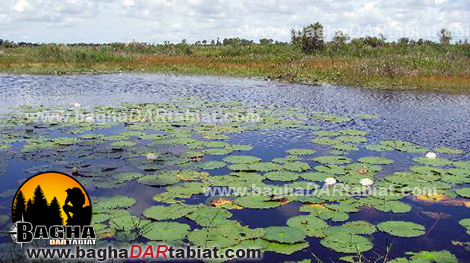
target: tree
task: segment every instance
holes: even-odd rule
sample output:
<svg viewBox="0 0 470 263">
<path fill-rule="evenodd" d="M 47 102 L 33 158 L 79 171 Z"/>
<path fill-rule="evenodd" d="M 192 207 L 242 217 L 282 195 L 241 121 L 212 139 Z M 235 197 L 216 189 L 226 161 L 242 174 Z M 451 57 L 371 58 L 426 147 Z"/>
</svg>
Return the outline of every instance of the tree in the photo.
<svg viewBox="0 0 470 263">
<path fill-rule="evenodd" d="M 448 29 L 444 28 L 442 28 L 437 34 L 439 38 L 441 44 L 449 44 L 452 39 L 452 35 L 450 31 Z"/>
<path fill-rule="evenodd" d="M 34 207 L 34 206 L 31 198 L 27 202 L 26 206 L 26 210 L 24 218 L 27 222 L 33 223 L 34 219 L 34 213 L 33 215 Z"/>
<path fill-rule="evenodd" d="M 207 44 L 207 40 L 202 40 L 202 44 L 205 45 Z"/>
<path fill-rule="evenodd" d="M 14 201 L 14 202 L 12 210 L 12 216 L 13 222 L 15 222 L 19 221 L 25 216 L 26 208 L 26 201 L 22 191 L 19 191 Z"/>
<path fill-rule="evenodd" d="M 336 31 L 334 34 L 333 38 L 333 42 L 335 42 L 337 44 L 344 44 L 351 38 L 348 35 L 341 31 Z"/>
<path fill-rule="evenodd" d="M 263 38 L 262 37 L 259 41 L 261 45 L 268 45 L 273 43 L 274 41 L 273 39 Z"/>
<path fill-rule="evenodd" d="M 186 45 L 187 44 L 187 40 L 186 39 L 182 39 L 181 44 Z"/>
<path fill-rule="evenodd" d="M 30 209 L 31 214 L 29 215 L 33 216 L 28 220 L 34 225 L 48 225 L 47 218 L 48 217 L 41 216 L 48 212 L 48 203 L 46 199 L 43 191 L 39 184 L 35 190 L 33 196 L 32 203 L 32 207 L 27 206 L 29 211 Z"/>
<path fill-rule="evenodd" d="M 214 39 L 212 40 L 211 40 L 210 44 L 212 45 L 216 45 L 214 44 L 216 43 Z"/>
<path fill-rule="evenodd" d="M 296 29 L 292 29 L 291 32 L 291 44 L 294 45 L 300 45 L 301 43 L 301 32 L 299 31 L 294 30 Z"/>
<path fill-rule="evenodd" d="M 56 197 L 54 197 L 50 204 L 49 209 L 48 215 L 49 219 L 48 220 L 48 224 L 49 226 L 58 225 L 63 225 L 63 220 L 62 216 L 61 207 Z"/>
<path fill-rule="evenodd" d="M 398 44 L 403 45 L 408 45 L 410 43 L 410 39 L 406 37 L 401 37 L 403 38 L 398 39 Z"/>
<path fill-rule="evenodd" d="M 317 22 L 304 28 L 303 29 L 301 39 L 301 46 L 303 51 L 308 54 L 312 53 L 316 50 L 321 50 L 324 46 L 324 42 L 323 27 L 321 23 Z"/>
</svg>

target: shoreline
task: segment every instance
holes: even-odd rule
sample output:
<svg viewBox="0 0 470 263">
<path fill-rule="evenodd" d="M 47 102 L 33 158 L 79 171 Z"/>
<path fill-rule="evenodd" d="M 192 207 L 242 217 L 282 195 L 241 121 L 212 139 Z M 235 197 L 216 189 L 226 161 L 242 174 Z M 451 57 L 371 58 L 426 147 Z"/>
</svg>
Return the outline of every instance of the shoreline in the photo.
<svg viewBox="0 0 470 263">
<path fill-rule="evenodd" d="M 373 49 L 367 47 L 351 51 L 331 51 L 310 55 L 304 54 L 293 46 L 277 45 L 229 46 L 194 46 L 172 45 L 163 47 L 159 46 L 151 46 L 139 48 L 128 46 L 113 48 L 109 46 L 90 47 L 84 46 L 45 45 L 34 47 L 20 47 L 0 50 L 0 72 L 8 74 L 53 75 L 133 73 L 151 73 L 242 77 L 314 86 L 324 84 L 358 87 L 370 89 L 428 91 L 443 93 L 455 93 L 470 94 L 470 56 L 466 53 L 467 47 L 451 45 L 421 46 L 386 46 Z M 344 46 L 351 49 L 355 46 Z"/>
</svg>

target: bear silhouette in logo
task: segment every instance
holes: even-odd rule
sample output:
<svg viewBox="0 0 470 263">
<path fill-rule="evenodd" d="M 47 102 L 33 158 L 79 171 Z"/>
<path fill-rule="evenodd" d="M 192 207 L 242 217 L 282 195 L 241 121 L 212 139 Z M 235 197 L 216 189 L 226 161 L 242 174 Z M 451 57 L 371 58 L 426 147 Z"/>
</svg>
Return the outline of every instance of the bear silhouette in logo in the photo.
<svg viewBox="0 0 470 263">
<path fill-rule="evenodd" d="M 90 206 L 84 206 L 85 202 L 85 196 L 80 188 L 74 187 L 75 188 L 70 188 L 66 190 L 67 196 L 65 203 L 62 210 L 66 213 L 67 217 L 66 225 L 78 225 L 82 226 L 90 224 L 91 220 L 92 211 Z M 71 206 L 69 205 L 69 201 L 73 205 Z"/>
</svg>

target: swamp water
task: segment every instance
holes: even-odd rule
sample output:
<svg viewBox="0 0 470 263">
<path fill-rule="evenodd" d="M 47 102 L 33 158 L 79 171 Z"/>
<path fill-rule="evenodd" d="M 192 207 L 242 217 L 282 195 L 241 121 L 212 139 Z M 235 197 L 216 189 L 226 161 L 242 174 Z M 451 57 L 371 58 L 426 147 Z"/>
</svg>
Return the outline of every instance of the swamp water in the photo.
<svg viewBox="0 0 470 263">
<path fill-rule="evenodd" d="M 0 223 L 4 229 L 9 225 L 11 202 L 18 186 L 29 176 L 51 170 L 68 173 L 78 169 L 76 177 L 87 189 L 93 202 L 93 222 L 100 235 L 100 243 L 126 244 L 131 243 L 164 242 L 176 245 L 192 244 L 202 246 L 237 247 L 259 247 L 265 251 L 262 262 L 295 262 L 309 259 L 313 262 L 340 262 L 340 258 L 354 262 L 353 256 L 360 254 L 362 262 L 373 262 L 385 256 L 393 262 L 470 262 L 470 210 L 470 96 L 397 91 L 381 91 L 330 86 L 312 87 L 232 78 L 125 74 L 121 75 L 28 76 L 0 75 L 0 172 L 2 180 L 0 187 Z M 344 189 L 338 195 L 298 196 L 249 195 L 254 191 L 253 185 L 274 191 L 286 186 L 304 189 L 311 186 L 323 186 L 326 178 L 336 178 L 336 187 L 344 185 L 359 187 L 369 179 L 374 183 L 370 188 L 393 187 L 399 195 L 392 194 L 358 197 Z M 127 114 L 134 110 L 156 112 L 162 109 L 174 113 L 228 113 L 237 120 L 228 122 L 149 121 L 145 116 L 135 123 L 100 123 L 95 116 L 106 113 Z M 78 123 L 68 122 L 37 123 L 25 118 L 25 113 L 29 115 L 48 112 L 68 114 L 73 118 L 79 114 L 84 121 Z M 203 189 L 249 188 L 245 196 L 204 196 Z M 1 260 L 13 261 L 9 236 L 1 238 Z M 429 196 L 415 195 L 401 189 L 435 187 L 438 193 Z M 253 123 L 242 118 L 248 115 L 261 117 Z M 435 152 L 438 157 L 434 159 L 424 157 L 429 152 Z M 434 253 L 426 253 L 421 251 L 442 251 Z M 167 228 L 172 231 L 154 231 Z"/>
</svg>

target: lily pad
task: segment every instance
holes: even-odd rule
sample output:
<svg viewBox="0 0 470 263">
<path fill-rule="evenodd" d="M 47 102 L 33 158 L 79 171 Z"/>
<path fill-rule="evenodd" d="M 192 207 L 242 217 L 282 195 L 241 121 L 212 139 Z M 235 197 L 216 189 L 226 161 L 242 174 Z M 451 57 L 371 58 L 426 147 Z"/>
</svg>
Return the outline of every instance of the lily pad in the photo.
<svg viewBox="0 0 470 263">
<path fill-rule="evenodd" d="M 265 177 L 269 179 L 275 181 L 282 181 L 284 182 L 293 181 L 299 178 L 299 174 L 291 172 L 286 172 L 278 171 L 276 172 L 271 172 L 264 174 Z"/>
<path fill-rule="evenodd" d="M 281 205 L 281 202 L 272 200 L 269 197 L 260 195 L 261 196 L 250 196 L 240 197 L 234 200 L 234 203 L 243 207 L 253 209 L 268 209 L 277 207 Z"/>
<path fill-rule="evenodd" d="M 209 170 L 214 169 L 218 169 L 223 167 L 227 164 L 225 162 L 219 161 L 209 161 L 202 163 L 196 166 L 199 168 Z"/>
<path fill-rule="evenodd" d="M 283 165 L 283 167 L 284 169 L 290 171 L 302 172 L 303 171 L 309 170 L 311 167 L 308 163 L 302 162 L 288 162 Z"/>
<path fill-rule="evenodd" d="M 254 156 L 244 155 L 233 155 L 225 158 L 224 159 L 225 162 L 239 164 L 247 164 L 259 162 L 262 160 L 259 158 Z"/>
<path fill-rule="evenodd" d="M 419 224 L 403 221 L 387 221 L 385 222 L 379 223 L 377 226 L 380 231 L 385 232 L 391 235 L 399 237 L 416 237 L 421 236 L 425 234 L 425 227 Z"/>
<path fill-rule="evenodd" d="M 350 163 L 352 160 L 350 158 L 342 156 L 323 156 L 319 157 L 316 157 L 312 159 L 315 161 L 323 164 L 336 165 Z"/>
<path fill-rule="evenodd" d="M 175 222 L 153 222 L 147 226 L 141 231 L 143 232 L 142 236 L 150 240 L 157 241 L 171 241 L 180 240 L 184 238 L 189 232 L 190 227 L 189 225 Z"/>
<path fill-rule="evenodd" d="M 287 225 L 291 227 L 297 228 L 303 231 L 307 236 L 314 237 L 324 237 L 324 231 L 328 226 L 328 224 L 323 220 L 317 217 L 312 216 L 308 215 L 299 215 L 301 216 L 292 217 L 287 220 Z"/>
<path fill-rule="evenodd" d="M 291 244 L 303 241 L 305 239 L 306 235 L 303 231 L 297 228 L 286 226 L 272 226 L 266 228 L 266 233 L 264 237 L 265 239 L 276 242 L 283 243 Z"/>
<path fill-rule="evenodd" d="M 188 218 L 192 220 L 198 224 L 202 226 L 212 227 L 219 226 L 228 222 L 228 220 L 232 215 L 230 212 L 222 208 L 218 208 L 209 206 L 202 206 L 193 212 L 187 215 Z"/>
<path fill-rule="evenodd" d="M 398 201 L 387 201 L 386 203 L 378 205 L 375 205 L 374 208 L 378 210 L 383 212 L 402 213 L 407 213 L 411 211 L 411 206 L 405 203 Z"/>
<path fill-rule="evenodd" d="M 413 158 L 414 161 L 425 165 L 436 166 L 448 166 L 453 164 L 453 162 L 449 160 L 442 158 L 433 158 L 435 159 L 424 157 L 415 157 L 417 158 Z"/>
<path fill-rule="evenodd" d="M 316 152 L 315 150 L 307 149 L 290 149 L 286 151 L 288 153 L 292 155 L 311 155 L 315 153 Z"/>
<path fill-rule="evenodd" d="M 363 157 L 357 160 L 362 163 L 372 164 L 383 165 L 392 164 L 393 162 L 393 160 L 383 157 Z"/>
<path fill-rule="evenodd" d="M 337 252 L 344 253 L 355 253 L 359 254 L 370 250 L 374 247 L 370 240 L 362 236 L 357 235 L 353 234 L 343 233 L 335 233 L 337 234 L 330 235 L 320 241 L 320 244 L 333 250 Z"/>
<path fill-rule="evenodd" d="M 160 220 L 177 219 L 183 217 L 201 207 L 200 206 L 194 205 L 173 204 L 175 205 L 165 206 L 153 206 L 143 211 L 143 215 L 147 217 L 156 220 Z"/>
<path fill-rule="evenodd" d="M 438 147 L 433 150 L 439 153 L 446 154 L 458 155 L 463 154 L 463 151 L 459 149 L 452 148 L 446 147 Z"/>
<path fill-rule="evenodd" d="M 444 250 L 445 251 L 422 251 L 417 253 L 413 252 L 407 252 L 406 254 L 411 257 L 409 259 L 403 258 L 398 258 L 390 261 L 390 263 L 435 263 L 433 262 L 440 263 L 457 263 L 458 259 L 453 254 L 448 251 Z"/>
<path fill-rule="evenodd" d="M 455 192 L 460 196 L 466 198 L 470 198 L 470 188 L 460 188 L 462 189 L 457 189 Z"/>
<path fill-rule="evenodd" d="M 138 179 L 138 182 L 145 185 L 156 186 L 165 186 L 172 185 L 177 183 L 181 180 L 175 176 L 171 174 L 163 173 L 164 174 L 148 175 L 144 176 Z"/>
</svg>

